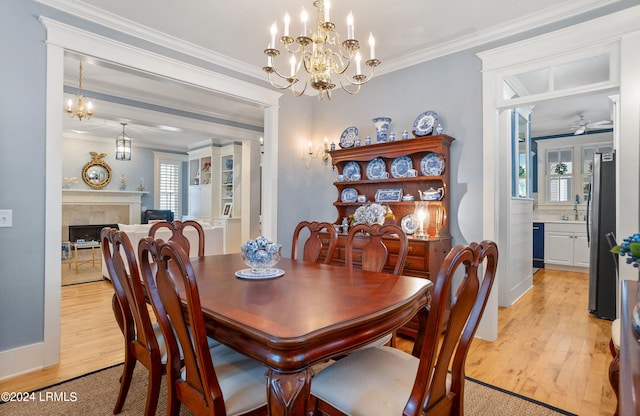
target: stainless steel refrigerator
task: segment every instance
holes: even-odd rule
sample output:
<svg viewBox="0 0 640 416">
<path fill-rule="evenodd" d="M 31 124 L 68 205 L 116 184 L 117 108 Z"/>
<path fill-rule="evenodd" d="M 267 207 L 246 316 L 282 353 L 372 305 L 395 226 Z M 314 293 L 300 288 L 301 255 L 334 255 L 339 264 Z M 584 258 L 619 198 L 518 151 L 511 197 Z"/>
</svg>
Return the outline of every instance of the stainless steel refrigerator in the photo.
<svg viewBox="0 0 640 416">
<path fill-rule="evenodd" d="M 592 179 L 587 200 L 587 236 L 590 247 L 589 300 L 589 308 L 590 312 L 600 318 L 612 320 L 616 318 L 616 296 L 618 279 L 614 259 L 605 235 L 610 232 L 615 232 L 616 220 L 615 153 L 602 154 L 597 152 L 594 156 Z"/>
</svg>

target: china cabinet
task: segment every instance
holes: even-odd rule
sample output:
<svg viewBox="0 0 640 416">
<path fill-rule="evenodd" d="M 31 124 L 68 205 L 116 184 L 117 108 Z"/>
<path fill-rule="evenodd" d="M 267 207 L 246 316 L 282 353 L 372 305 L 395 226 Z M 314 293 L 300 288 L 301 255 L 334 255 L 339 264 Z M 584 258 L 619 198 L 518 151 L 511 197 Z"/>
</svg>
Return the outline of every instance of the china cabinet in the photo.
<svg viewBox="0 0 640 416">
<path fill-rule="evenodd" d="M 447 135 L 437 135 L 362 146 L 345 148 L 331 151 L 332 163 L 337 170 L 338 179 L 333 183 L 337 190 L 337 200 L 333 203 L 337 211 L 336 224 L 341 224 L 344 218 L 349 218 L 357 208 L 368 202 L 376 202 L 389 206 L 395 218 L 386 220 L 402 226 L 403 219 L 414 214 L 417 204 L 426 202 L 429 214 L 424 220 L 423 228 L 426 238 L 419 238 L 409 229 L 409 249 L 403 274 L 432 279 L 436 278 L 442 262 L 451 248 L 451 236 L 449 230 L 449 216 L 450 196 L 448 191 L 450 170 L 450 145 L 455 139 Z M 344 266 L 346 233 L 340 232 L 333 262 Z M 392 271 L 399 245 L 397 239 L 385 239 L 389 252 L 389 263 L 384 270 Z M 417 330 L 417 322 L 413 320 L 397 332 L 415 337 Z M 358 264 L 358 246 L 362 247 L 364 242 L 356 240 L 354 262 Z M 430 201 L 420 201 L 420 193 L 441 199 Z M 360 198 L 360 202 L 352 200 L 352 189 Z M 399 162 L 408 164 L 397 170 Z M 434 170 L 432 164 L 433 159 L 438 162 Z M 361 177 L 352 175 L 356 169 Z M 407 200 L 408 196 L 412 196 L 415 200 Z"/>
</svg>

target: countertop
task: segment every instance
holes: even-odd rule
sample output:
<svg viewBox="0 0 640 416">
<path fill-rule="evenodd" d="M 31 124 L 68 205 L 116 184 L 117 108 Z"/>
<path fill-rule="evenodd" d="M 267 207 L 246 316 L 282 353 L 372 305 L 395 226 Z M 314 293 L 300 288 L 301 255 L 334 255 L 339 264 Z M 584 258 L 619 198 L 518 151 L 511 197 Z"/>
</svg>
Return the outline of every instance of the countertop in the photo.
<svg viewBox="0 0 640 416">
<path fill-rule="evenodd" d="M 585 224 L 585 220 L 574 221 L 576 220 L 552 220 L 538 219 L 534 219 L 533 222 L 536 223 L 545 223 L 566 224 Z"/>
</svg>

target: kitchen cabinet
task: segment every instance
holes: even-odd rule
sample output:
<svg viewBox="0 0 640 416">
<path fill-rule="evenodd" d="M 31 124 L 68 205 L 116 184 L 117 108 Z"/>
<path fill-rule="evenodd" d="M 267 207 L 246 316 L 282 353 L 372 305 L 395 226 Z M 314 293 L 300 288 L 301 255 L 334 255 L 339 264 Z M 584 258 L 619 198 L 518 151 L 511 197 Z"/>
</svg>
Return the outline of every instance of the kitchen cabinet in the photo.
<svg viewBox="0 0 640 416">
<path fill-rule="evenodd" d="M 585 223 L 546 223 L 545 228 L 544 251 L 544 260 L 547 267 L 555 265 L 560 266 L 589 268 L 589 256 L 590 256 L 585 227 Z"/>
</svg>

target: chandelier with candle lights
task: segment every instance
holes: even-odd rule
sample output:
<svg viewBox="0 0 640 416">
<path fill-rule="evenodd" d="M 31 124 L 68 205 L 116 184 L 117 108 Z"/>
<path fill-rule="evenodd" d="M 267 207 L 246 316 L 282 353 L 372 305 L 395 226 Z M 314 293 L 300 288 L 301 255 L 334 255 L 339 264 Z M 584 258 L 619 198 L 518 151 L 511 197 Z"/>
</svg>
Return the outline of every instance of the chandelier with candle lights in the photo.
<svg viewBox="0 0 640 416">
<path fill-rule="evenodd" d="M 89 100 L 85 105 L 84 98 L 82 94 L 82 83 L 83 79 L 82 77 L 83 65 L 81 60 L 79 68 L 79 86 L 77 96 L 77 101 L 75 111 L 73 108 L 73 100 L 69 99 L 67 103 L 66 111 L 69 117 L 69 118 L 78 117 L 79 121 L 85 118 L 89 119 L 93 114 L 93 108 L 92 104 Z"/>
<path fill-rule="evenodd" d="M 277 25 L 275 21 L 271 27 L 271 40 L 264 52 L 267 56 L 267 65 L 262 69 L 267 72 L 270 84 L 279 89 L 290 89 L 295 96 L 301 96 L 306 90 L 308 85 L 318 91 L 318 96 L 321 101 L 325 95 L 331 100 L 331 91 L 338 85 L 349 94 L 359 93 L 360 87 L 372 79 L 374 70 L 381 62 L 375 58 L 375 39 L 371 33 L 369 37 L 370 58 L 364 62 L 370 69 L 369 76 L 363 74 L 361 63 L 362 59 L 359 49 L 359 41 L 355 39 L 353 17 L 350 12 L 347 18 L 347 37 L 342 43 L 333 23 L 329 18 L 330 5 L 328 0 L 316 0 L 312 3 L 317 10 L 317 27 L 315 31 L 307 28 L 307 14 L 303 7 L 301 15 L 301 34 L 294 39 L 289 33 L 290 16 L 285 13 L 284 20 L 283 34 L 279 39 L 289 57 L 289 74 L 287 75 L 275 68 L 274 59 L 281 53 L 276 47 Z M 301 75 L 305 77 L 304 84 L 297 89 Z"/>
</svg>

